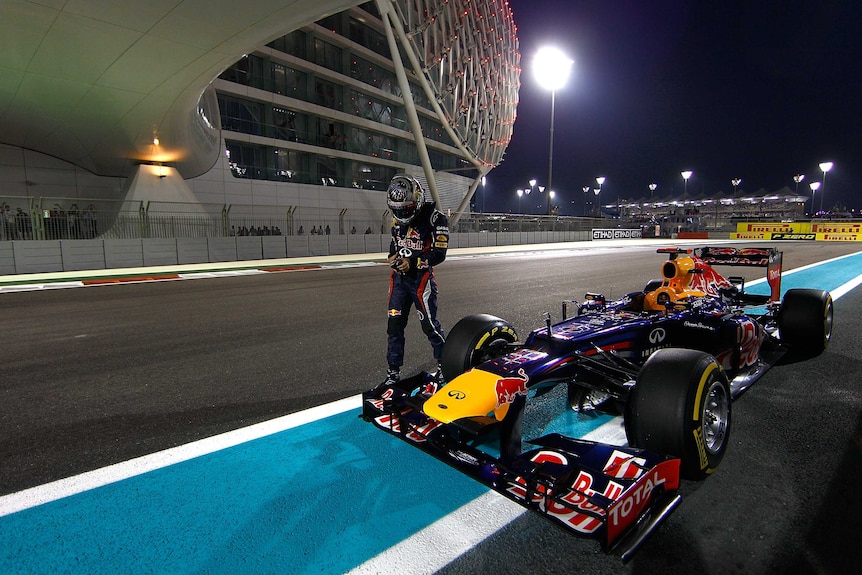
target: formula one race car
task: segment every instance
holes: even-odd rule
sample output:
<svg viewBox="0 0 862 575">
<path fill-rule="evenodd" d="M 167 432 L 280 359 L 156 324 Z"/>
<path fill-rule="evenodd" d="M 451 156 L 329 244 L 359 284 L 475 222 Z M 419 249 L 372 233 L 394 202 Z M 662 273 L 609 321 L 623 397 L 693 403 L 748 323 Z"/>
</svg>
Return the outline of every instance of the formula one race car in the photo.
<svg viewBox="0 0 862 575">
<path fill-rule="evenodd" d="M 583 302 L 563 301 L 563 320 L 553 325 L 550 316 L 521 343 L 511 325 L 497 317 L 482 314 L 465 317 L 451 329 L 443 351 L 442 368 L 447 384 L 432 393 L 426 390 L 432 379 L 424 372 L 393 385 L 382 385 L 363 394 L 363 417 L 381 429 L 429 453 L 516 502 L 572 532 L 599 538 L 604 549 L 627 559 L 679 502 L 679 478 L 701 480 L 716 470 L 730 441 L 732 401 L 784 356 L 812 357 L 824 351 L 831 337 L 833 306 L 828 291 L 792 288 L 779 300 L 782 254 L 774 249 L 706 247 L 695 250 L 658 249 L 670 257 L 661 267 L 661 279 L 650 281 L 643 290 L 609 302 L 602 294 L 588 293 Z M 528 420 L 542 409 L 533 407 L 556 393 L 564 404 L 564 412 L 580 417 L 609 414 L 622 415 L 627 445 L 614 445 L 581 439 L 533 425 Z M 770 295 L 746 293 L 744 277 L 722 277 L 712 266 L 765 266 Z"/>
</svg>

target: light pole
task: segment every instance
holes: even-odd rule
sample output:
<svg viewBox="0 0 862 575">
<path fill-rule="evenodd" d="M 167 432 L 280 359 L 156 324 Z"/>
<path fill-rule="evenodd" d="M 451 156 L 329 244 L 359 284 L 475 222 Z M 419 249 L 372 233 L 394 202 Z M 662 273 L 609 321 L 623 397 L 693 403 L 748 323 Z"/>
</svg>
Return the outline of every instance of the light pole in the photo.
<svg viewBox="0 0 862 575">
<path fill-rule="evenodd" d="M 814 217 L 814 199 L 816 191 L 822 186 L 820 181 L 810 182 L 809 186 L 811 190 L 812 194 L 811 203 L 811 216 Z"/>
<path fill-rule="evenodd" d="M 485 205 L 485 194 L 486 180 L 486 176 L 483 175 L 482 178 L 481 182 L 482 186 L 482 207 L 481 212 L 484 213 Z"/>
<path fill-rule="evenodd" d="M 552 189 L 553 163 L 553 142 L 555 103 L 555 92 L 566 84 L 574 62 L 558 49 L 546 47 L 539 50 L 534 59 L 534 70 L 535 78 L 542 87 L 551 91 L 551 113 L 549 139 L 549 156 L 548 179 L 547 185 L 548 189 Z M 547 205 L 547 214 L 550 215 L 551 211 L 550 194 Z"/>
<path fill-rule="evenodd" d="M 823 205 L 825 190 L 826 176 L 827 172 L 831 170 L 833 166 L 833 162 L 823 162 L 818 165 L 820 169 L 823 173 L 823 183 L 821 193 L 820 211 L 823 212 Z"/>
<path fill-rule="evenodd" d="M 796 184 L 795 189 L 795 193 L 797 197 L 799 195 L 798 188 L 800 183 L 805 179 L 805 175 L 803 174 L 797 174 L 793 176 L 793 180 Z"/>
<path fill-rule="evenodd" d="M 742 180 L 741 178 L 734 178 L 730 181 L 733 187 L 733 198 L 735 201 L 737 193 L 739 185 L 741 184 Z"/>
<path fill-rule="evenodd" d="M 599 213 L 598 211 L 599 216 L 601 216 L 600 205 L 600 194 L 602 190 L 603 183 L 606 181 L 606 177 L 602 176 L 596 177 L 596 181 L 599 185 L 596 201 L 599 208 Z"/>
<path fill-rule="evenodd" d="M 590 190 L 590 186 L 583 186 L 582 190 L 584 194 L 584 199 L 583 214 L 586 218 L 587 215 L 588 193 Z"/>
<path fill-rule="evenodd" d="M 600 217 L 601 216 L 601 212 L 599 202 L 599 195 L 602 189 L 598 188 L 594 188 L 593 191 L 596 198 L 594 209 L 596 212 L 596 217 Z"/>
<path fill-rule="evenodd" d="M 548 196 L 548 200 L 550 204 L 554 203 L 552 202 L 555 197 L 555 191 L 551 190 L 550 189 Z"/>
<path fill-rule="evenodd" d="M 684 188 L 683 205 L 685 204 L 687 197 L 687 183 L 688 179 L 692 176 L 693 172 L 692 170 L 681 171 L 681 175 L 684 181 Z"/>
<path fill-rule="evenodd" d="M 652 183 L 648 186 L 650 190 L 650 202 L 652 205 L 653 201 L 653 195 L 658 186 L 658 184 L 654 183 Z"/>
<path fill-rule="evenodd" d="M 798 174 L 793 176 L 793 181 L 795 182 L 796 186 L 795 191 L 798 196 L 798 188 L 800 183 L 804 180 L 806 176 L 803 174 Z"/>
<path fill-rule="evenodd" d="M 518 198 L 518 213 L 521 214 L 521 199 L 524 193 L 524 189 L 518 189 L 516 191 Z"/>
</svg>

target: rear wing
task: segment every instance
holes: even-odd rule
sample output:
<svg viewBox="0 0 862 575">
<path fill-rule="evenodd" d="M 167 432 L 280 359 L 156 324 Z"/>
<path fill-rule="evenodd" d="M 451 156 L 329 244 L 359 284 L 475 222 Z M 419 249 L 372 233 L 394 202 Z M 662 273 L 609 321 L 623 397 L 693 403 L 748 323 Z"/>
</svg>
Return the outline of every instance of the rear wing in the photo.
<svg viewBox="0 0 862 575">
<path fill-rule="evenodd" d="M 763 267 L 767 268 L 766 277 L 771 291 L 770 300 L 776 302 L 780 300 L 781 294 L 782 252 L 772 248 L 745 248 L 723 247 L 705 247 L 694 250 L 695 255 L 711 266 L 719 265 L 736 266 Z"/>
</svg>

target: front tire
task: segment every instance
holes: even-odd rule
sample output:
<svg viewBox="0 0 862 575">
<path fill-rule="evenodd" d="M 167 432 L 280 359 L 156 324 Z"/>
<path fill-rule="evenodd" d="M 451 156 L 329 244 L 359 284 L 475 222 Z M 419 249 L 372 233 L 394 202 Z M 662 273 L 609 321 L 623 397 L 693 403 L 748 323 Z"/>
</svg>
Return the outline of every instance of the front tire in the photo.
<svg viewBox="0 0 862 575">
<path fill-rule="evenodd" d="M 448 382 L 475 366 L 505 354 L 508 345 L 517 341 L 517 334 L 510 324 L 504 320 L 488 314 L 475 314 L 463 318 L 455 324 L 448 334 L 441 354 L 441 366 L 444 378 Z"/>
<path fill-rule="evenodd" d="M 788 347 L 795 356 L 813 357 L 822 353 L 828 345 L 831 338 L 833 318 L 833 302 L 830 294 L 826 291 L 814 289 L 790 289 L 784 294 L 778 320 L 780 339 Z"/>
<path fill-rule="evenodd" d="M 628 402 L 625 419 L 626 433 L 631 446 L 681 458 L 681 475 L 688 479 L 703 480 L 717 469 L 728 445 L 731 420 L 731 398 L 728 380 L 713 356 L 696 350 L 668 348 L 656 351 L 643 366 Z"/>
</svg>

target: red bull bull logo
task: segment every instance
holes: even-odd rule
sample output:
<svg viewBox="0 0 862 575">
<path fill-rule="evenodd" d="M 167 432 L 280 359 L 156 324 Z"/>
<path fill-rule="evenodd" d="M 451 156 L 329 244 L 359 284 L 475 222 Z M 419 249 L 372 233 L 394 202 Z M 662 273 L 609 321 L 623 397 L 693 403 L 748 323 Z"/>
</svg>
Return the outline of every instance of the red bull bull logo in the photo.
<svg viewBox="0 0 862 575">
<path fill-rule="evenodd" d="M 513 402 L 517 395 L 527 395 L 527 385 L 529 378 L 522 367 L 517 372 L 520 377 L 501 378 L 497 380 L 495 387 L 497 402 L 496 409 L 505 404 L 509 404 Z"/>
</svg>

